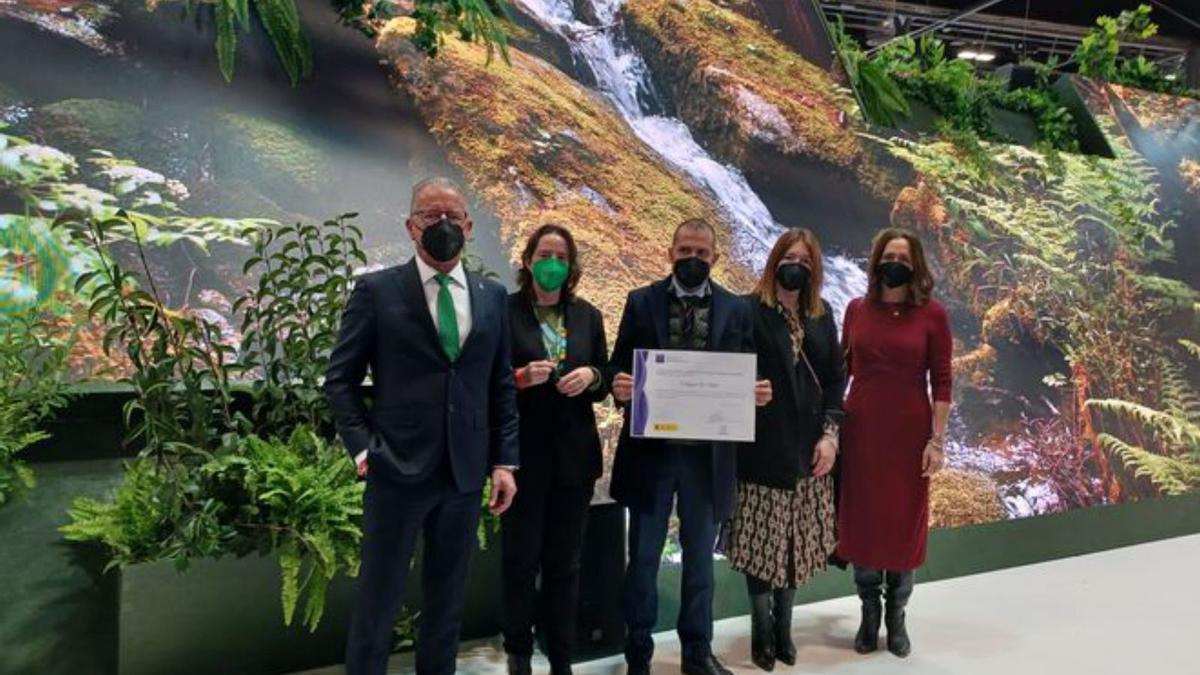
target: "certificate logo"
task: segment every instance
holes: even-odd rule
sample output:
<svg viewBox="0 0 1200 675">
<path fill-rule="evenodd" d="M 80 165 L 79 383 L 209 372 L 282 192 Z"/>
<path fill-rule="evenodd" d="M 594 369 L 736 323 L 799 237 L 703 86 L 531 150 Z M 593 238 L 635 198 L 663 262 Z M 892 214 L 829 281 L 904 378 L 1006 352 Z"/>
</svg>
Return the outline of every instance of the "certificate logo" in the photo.
<svg viewBox="0 0 1200 675">
<path fill-rule="evenodd" d="M 666 355 L 664 354 L 656 354 L 655 357 L 655 362 L 658 363 L 665 363 L 666 359 Z"/>
</svg>

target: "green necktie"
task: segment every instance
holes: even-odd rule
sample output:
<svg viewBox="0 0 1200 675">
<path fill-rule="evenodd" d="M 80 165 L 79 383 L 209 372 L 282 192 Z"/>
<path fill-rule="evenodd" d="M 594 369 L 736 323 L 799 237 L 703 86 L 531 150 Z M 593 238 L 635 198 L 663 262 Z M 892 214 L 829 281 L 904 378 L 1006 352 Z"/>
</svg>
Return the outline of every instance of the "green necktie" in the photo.
<svg viewBox="0 0 1200 675">
<path fill-rule="evenodd" d="M 451 278 L 448 274 L 439 273 L 435 277 L 440 287 L 437 298 L 438 334 L 443 350 L 452 363 L 457 360 L 460 354 L 459 332 L 455 307 L 450 289 Z"/>
</svg>

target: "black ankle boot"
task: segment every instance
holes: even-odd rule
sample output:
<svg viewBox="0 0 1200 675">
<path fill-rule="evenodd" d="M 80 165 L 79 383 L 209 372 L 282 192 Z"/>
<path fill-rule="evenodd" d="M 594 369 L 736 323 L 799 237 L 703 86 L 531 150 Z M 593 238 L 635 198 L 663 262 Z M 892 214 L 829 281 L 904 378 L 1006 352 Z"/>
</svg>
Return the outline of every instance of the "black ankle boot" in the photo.
<svg viewBox="0 0 1200 675">
<path fill-rule="evenodd" d="M 773 628 L 772 605 L 772 594 L 769 592 L 750 594 L 752 631 L 751 642 L 753 663 L 759 668 L 765 671 L 773 671 L 775 663 L 775 634 Z"/>
<path fill-rule="evenodd" d="M 872 653 L 878 649 L 878 634 L 881 622 L 882 604 L 879 598 L 862 598 L 862 615 L 859 629 L 855 638 L 855 651 L 860 654 Z"/>
<path fill-rule="evenodd" d="M 775 656 L 777 660 L 789 666 L 795 666 L 797 651 L 792 638 L 792 617 L 794 597 L 795 593 L 794 589 L 780 589 L 773 592 L 774 605 L 774 622 Z"/>
<path fill-rule="evenodd" d="M 887 643 L 889 652 L 901 658 L 907 657 L 911 652 L 911 643 L 906 628 L 904 609 L 895 609 L 888 607 L 885 616 L 885 620 L 887 631 Z"/>
</svg>

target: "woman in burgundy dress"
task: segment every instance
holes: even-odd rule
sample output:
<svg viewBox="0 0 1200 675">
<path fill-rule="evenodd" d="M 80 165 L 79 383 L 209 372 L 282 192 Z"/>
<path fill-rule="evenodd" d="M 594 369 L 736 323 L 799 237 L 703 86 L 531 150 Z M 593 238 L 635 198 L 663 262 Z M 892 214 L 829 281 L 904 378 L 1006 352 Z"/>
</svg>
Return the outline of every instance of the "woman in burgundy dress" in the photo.
<svg viewBox="0 0 1200 675">
<path fill-rule="evenodd" d="M 913 589 L 914 573 L 925 561 L 929 505 L 929 478 L 943 466 L 943 441 L 951 402 L 951 334 L 945 307 L 929 297 L 934 286 L 919 239 L 907 229 L 889 227 L 874 239 L 868 270 L 868 293 L 848 304 L 843 325 L 843 346 L 850 383 L 841 433 L 838 558 L 853 563 L 855 581 L 862 604 L 862 621 L 855 640 L 855 650 L 863 654 L 876 651 L 882 608 L 881 593 L 886 583 L 887 649 L 899 657 L 907 656 L 912 648 L 905 628 L 905 606 Z"/>
</svg>

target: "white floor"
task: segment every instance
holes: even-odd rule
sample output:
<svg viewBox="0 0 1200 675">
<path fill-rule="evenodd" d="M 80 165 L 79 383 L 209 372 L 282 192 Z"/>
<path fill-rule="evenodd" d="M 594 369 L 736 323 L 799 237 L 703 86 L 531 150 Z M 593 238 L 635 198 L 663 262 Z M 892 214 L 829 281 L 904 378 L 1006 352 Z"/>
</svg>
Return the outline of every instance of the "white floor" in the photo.
<svg viewBox="0 0 1200 675">
<path fill-rule="evenodd" d="M 910 605 L 908 626 L 914 649 L 909 659 L 899 660 L 885 651 L 863 657 L 852 652 L 851 642 L 859 617 L 856 597 L 797 607 L 794 616 L 794 636 L 800 652 L 795 668 L 777 667 L 776 672 L 832 673 L 836 674 L 917 673 L 924 675 L 1077 675 L 1196 675 L 1200 669 L 1200 611 L 1196 602 L 1200 595 L 1200 536 L 1190 536 L 1080 557 L 951 580 L 918 585 Z M 718 622 L 713 650 L 736 673 L 760 673 L 749 661 L 749 621 L 745 616 Z M 504 659 L 495 640 L 464 645 L 458 672 L 476 674 L 504 672 Z M 679 650 L 674 633 L 658 636 L 654 672 L 679 673 Z M 616 675 L 624 672 L 623 660 L 617 657 L 575 666 L 577 675 Z M 409 658 L 394 659 L 391 673 L 412 672 Z M 535 661 L 535 673 L 548 673 L 546 663 Z M 325 675 L 340 671 L 329 669 L 310 673 Z"/>
</svg>

